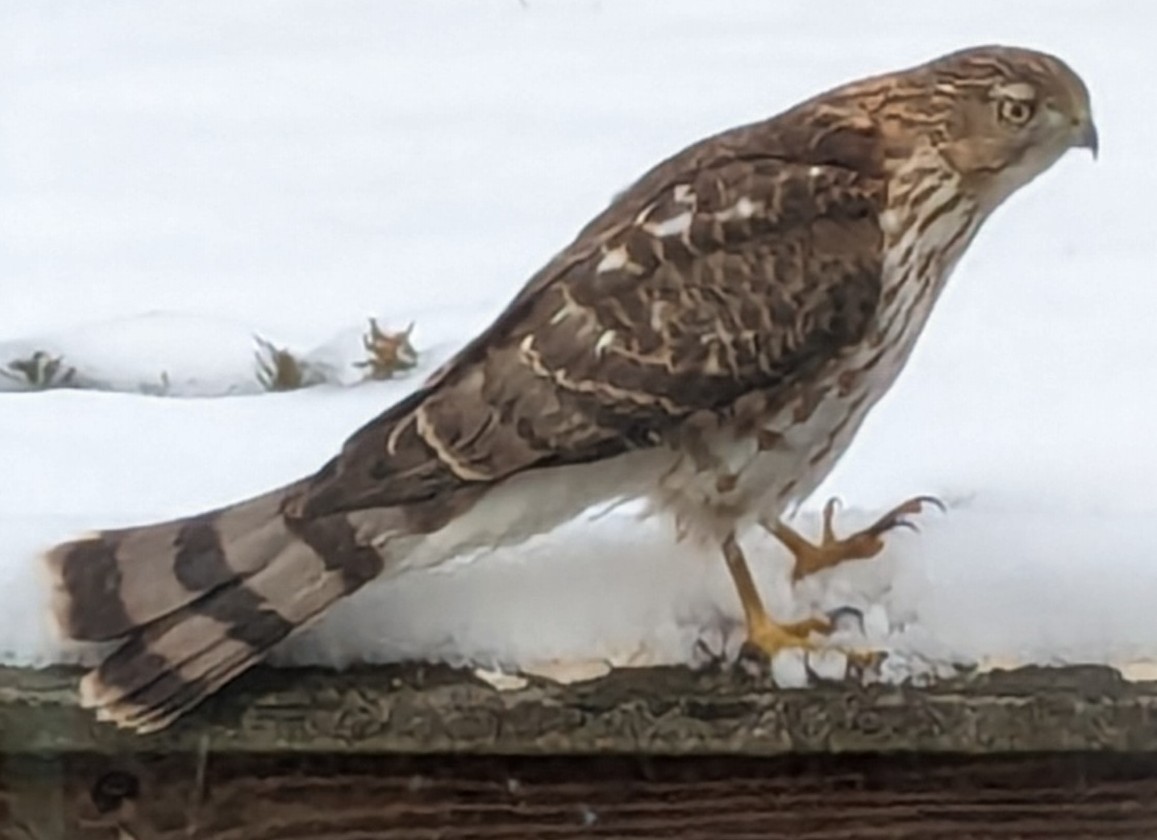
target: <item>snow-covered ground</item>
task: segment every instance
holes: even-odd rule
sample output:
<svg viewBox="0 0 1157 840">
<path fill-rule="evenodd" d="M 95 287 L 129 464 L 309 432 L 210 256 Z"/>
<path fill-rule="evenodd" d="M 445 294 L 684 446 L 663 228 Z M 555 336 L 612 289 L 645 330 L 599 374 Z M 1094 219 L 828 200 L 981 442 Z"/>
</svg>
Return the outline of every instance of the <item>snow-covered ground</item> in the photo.
<svg viewBox="0 0 1157 840">
<path fill-rule="evenodd" d="M 46 662 L 65 657 L 45 631 L 37 552 L 78 530 L 155 520 L 231 501 L 318 467 L 352 429 L 400 396 L 496 313 L 522 281 L 648 164 L 709 132 L 771 114 L 818 90 L 852 77 L 911 64 L 965 45 L 997 41 L 1045 48 L 1064 56 L 1088 79 L 1102 136 L 1101 162 L 1072 156 L 1002 209 L 964 259 L 903 378 L 869 421 L 852 451 L 799 517 L 803 530 L 816 528 L 814 511 L 831 492 L 848 500 L 845 529 L 915 493 L 940 493 L 951 509 L 922 518 L 923 534 L 897 533 L 884 556 L 788 589 L 784 559 L 766 536 L 747 537 L 769 604 L 783 617 L 848 604 L 864 609 L 870 633 L 943 662 L 985 657 L 1055 662 L 1157 659 L 1157 442 L 1157 357 L 1153 143 L 1157 114 L 1150 106 L 1157 10 L 1122 0 L 843 3 L 690 0 L 333 2 L 291 0 L 124 3 L 17 0 L 0 5 L 0 351 L 0 365 L 35 348 L 47 350 L 128 391 L 167 379 L 192 394 L 252 390 L 254 333 L 303 350 L 349 340 L 372 314 L 397 329 L 414 320 L 420 368 L 397 381 L 206 399 L 75 391 L 0 394 L 0 662 Z M 290 662 L 432 657 L 538 667 L 549 661 L 682 662 L 722 646 L 739 608 L 720 559 L 673 545 L 666 533 L 617 513 L 448 571 L 416 574 L 367 589 L 281 653 Z"/>
</svg>

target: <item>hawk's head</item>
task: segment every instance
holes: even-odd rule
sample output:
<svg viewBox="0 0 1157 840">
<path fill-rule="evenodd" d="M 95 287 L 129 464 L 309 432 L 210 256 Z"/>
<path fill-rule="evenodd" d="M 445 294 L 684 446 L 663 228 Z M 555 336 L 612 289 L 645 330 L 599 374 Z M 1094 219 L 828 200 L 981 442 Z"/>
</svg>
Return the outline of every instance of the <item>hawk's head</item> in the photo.
<svg viewBox="0 0 1157 840">
<path fill-rule="evenodd" d="M 1087 85 L 1067 64 L 1052 55 L 1022 48 L 991 46 L 962 50 L 908 70 L 865 81 L 846 89 L 884 130 L 890 157 L 899 162 L 909 158 L 925 145 L 933 146 L 962 177 L 961 183 L 989 210 L 1056 162 L 1069 148 L 1084 147 L 1096 154 L 1098 141 Z"/>
</svg>

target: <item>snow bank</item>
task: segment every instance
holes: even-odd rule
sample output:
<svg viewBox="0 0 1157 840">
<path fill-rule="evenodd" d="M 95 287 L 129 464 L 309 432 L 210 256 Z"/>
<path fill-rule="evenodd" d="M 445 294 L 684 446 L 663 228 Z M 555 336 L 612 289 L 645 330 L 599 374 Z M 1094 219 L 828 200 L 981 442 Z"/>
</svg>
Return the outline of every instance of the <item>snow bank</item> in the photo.
<svg viewBox="0 0 1157 840">
<path fill-rule="evenodd" d="M 240 498 L 318 467 L 355 427 L 401 396 L 496 313 L 519 285 L 648 164 L 707 132 L 769 114 L 845 78 L 919 61 L 967 44 L 1006 40 L 1060 52 L 1089 80 L 1104 143 L 1100 163 L 1068 159 L 1001 210 L 961 264 L 905 375 L 868 422 L 852 451 L 800 515 L 800 527 L 815 533 L 815 510 L 831 492 L 848 499 L 847 529 L 917 492 L 941 494 L 951 509 L 924 517 L 922 534 L 897 534 L 882 557 L 825 574 L 790 591 L 784 557 L 766 536 L 746 537 L 770 606 L 783 618 L 850 605 L 863 611 L 868 637 L 895 650 L 893 678 L 977 659 L 1117 662 L 1157 657 L 1156 450 L 1153 440 L 1157 246 L 1147 199 L 1157 188 L 1150 148 L 1157 115 L 1142 107 L 1157 59 L 1148 40 L 1157 12 L 1121 3 L 900 2 L 884 21 L 875 3 L 487 2 L 237 4 L 213 0 L 190 12 L 182 5 L 5 4 L 0 10 L 0 109 L 0 343 L 81 358 L 95 376 L 130 390 L 168 370 L 170 386 L 190 395 L 226 392 L 251 379 L 254 332 L 307 352 L 343 335 L 331 357 L 347 367 L 356 354 L 358 313 L 387 312 L 394 328 L 415 321 L 423 366 L 399 381 L 215 399 L 60 391 L 0 394 L 0 591 L 10 619 L 0 624 L 0 662 L 39 663 L 70 657 L 45 633 L 37 552 L 73 532 L 182 514 Z M 739 608 L 719 559 L 674 544 L 656 523 L 640 526 L 624 511 L 438 573 L 414 574 L 369 588 L 280 652 L 281 661 L 334 662 L 422 657 L 536 668 L 689 661 L 734 652 Z"/>
</svg>

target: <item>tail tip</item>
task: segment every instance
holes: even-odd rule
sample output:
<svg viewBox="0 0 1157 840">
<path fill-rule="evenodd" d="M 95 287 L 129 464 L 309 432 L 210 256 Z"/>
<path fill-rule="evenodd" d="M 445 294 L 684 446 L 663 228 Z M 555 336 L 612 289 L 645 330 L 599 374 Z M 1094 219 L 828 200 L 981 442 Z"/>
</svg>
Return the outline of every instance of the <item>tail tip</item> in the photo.
<svg viewBox="0 0 1157 840">
<path fill-rule="evenodd" d="M 99 670 L 93 670 L 83 676 L 78 686 L 78 703 L 81 708 L 93 711 L 98 722 L 111 724 L 120 729 L 144 735 L 167 728 L 176 717 L 162 709 L 137 704 L 128 699 L 117 697 L 115 691 L 102 680 Z"/>
<path fill-rule="evenodd" d="M 68 583 L 66 566 L 70 557 L 77 546 L 100 539 L 100 534 L 93 532 L 53 545 L 40 553 L 38 567 L 40 576 L 48 596 L 46 625 L 56 642 L 65 642 L 75 640 L 72 625 L 73 598 Z"/>
</svg>

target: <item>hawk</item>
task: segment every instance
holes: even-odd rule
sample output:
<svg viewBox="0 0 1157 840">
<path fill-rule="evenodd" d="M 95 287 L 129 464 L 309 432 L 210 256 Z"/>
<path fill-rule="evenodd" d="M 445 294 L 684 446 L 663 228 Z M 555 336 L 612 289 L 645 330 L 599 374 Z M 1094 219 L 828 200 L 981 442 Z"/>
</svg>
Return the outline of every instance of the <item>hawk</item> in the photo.
<svg viewBox="0 0 1157 840">
<path fill-rule="evenodd" d="M 1088 89 L 1059 58 L 1029 49 L 989 46 L 961 50 L 916 67 L 845 84 L 768 119 L 707 137 L 658 164 L 623 192 L 523 287 L 495 321 L 411 394 L 353 433 L 336 456 L 312 475 L 253 499 L 176 521 L 97 533 L 53 548 L 45 558 L 53 584 L 52 616 L 65 638 L 120 643 L 80 682 L 81 701 L 102 719 L 143 732 L 163 728 L 259 660 L 278 643 L 372 580 L 438 564 L 476 548 L 515 544 L 600 504 L 634 498 L 676 522 L 678 536 L 716 547 L 726 562 L 744 610 L 748 642 L 769 653 L 822 640 L 823 618 L 787 626 L 766 613 L 738 540 L 748 527 L 763 525 L 793 552 L 796 578 L 880 551 L 883 536 L 928 500 L 911 498 L 867 530 L 842 539 L 834 534 L 829 504 L 822 539 L 813 544 L 781 521 L 788 507 L 810 495 L 847 448 L 870 409 L 896 380 L 956 262 L 994 208 L 1073 148 L 1098 148 Z"/>
</svg>

